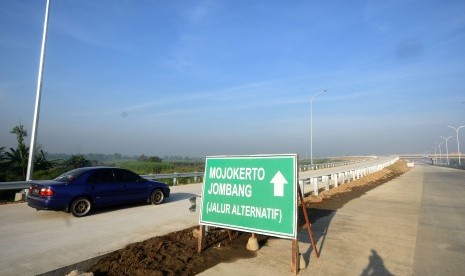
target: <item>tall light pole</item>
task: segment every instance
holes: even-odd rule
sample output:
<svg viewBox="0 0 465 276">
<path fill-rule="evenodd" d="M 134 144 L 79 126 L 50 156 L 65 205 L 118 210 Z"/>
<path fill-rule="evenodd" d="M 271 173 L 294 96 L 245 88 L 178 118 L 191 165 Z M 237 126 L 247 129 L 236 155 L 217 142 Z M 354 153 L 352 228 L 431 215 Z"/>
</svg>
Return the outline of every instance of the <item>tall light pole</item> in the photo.
<svg viewBox="0 0 465 276">
<path fill-rule="evenodd" d="M 448 139 L 452 138 L 452 136 L 447 137 L 447 138 L 443 136 L 440 137 L 443 138 L 445 140 L 446 150 L 446 155 L 447 165 L 450 165 L 448 153 Z"/>
<path fill-rule="evenodd" d="M 30 148 L 29 151 L 29 155 L 27 171 L 26 181 L 30 181 L 32 176 L 34 163 L 35 149 L 36 140 L 40 106 L 40 100 L 42 85 L 44 61 L 45 53 L 47 32 L 48 20 L 49 14 L 50 0 L 47 0 L 46 5 L 45 17 L 43 31 L 43 32 L 40 61 L 39 65 L 38 80 L 36 94 L 35 109 L 34 114 L 32 131 Z"/>
<path fill-rule="evenodd" d="M 461 125 L 463 126 L 460 126 L 456 128 L 452 126 L 447 126 L 455 130 L 456 131 L 457 143 L 457 148 L 459 156 L 459 166 L 461 166 L 461 155 L 460 151 L 459 134 L 459 130 L 464 127 L 465 127 L 465 125 Z"/>
<path fill-rule="evenodd" d="M 434 159 L 432 159 L 432 163 L 435 164 L 436 163 L 437 165 L 437 155 L 436 146 L 432 146 L 434 149 Z"/>
<path fill-rule="evenodd" d="M 312 117 L 313 103 L 313 99 L 314 99 L 316 95 L 326 92 L 328 90 L 322 90 L 313 94 L 312 98 L 311 96 L 310 111 L 310 122 L 311 130 L 310 128 L 311 135 L 310 140 L 311 138 L 310 148 L 311 146 L 311 169 L 313 169 L 313 126 Z"/>
<path fill-rule="evenodd" d="M 440 164 L 442 164 L 442 157 L 441 144 L 444 142 L 440 141 L 442 142 L 436 143 L 438 144 L 439 152 L 439 156 Z"/>
</svg>

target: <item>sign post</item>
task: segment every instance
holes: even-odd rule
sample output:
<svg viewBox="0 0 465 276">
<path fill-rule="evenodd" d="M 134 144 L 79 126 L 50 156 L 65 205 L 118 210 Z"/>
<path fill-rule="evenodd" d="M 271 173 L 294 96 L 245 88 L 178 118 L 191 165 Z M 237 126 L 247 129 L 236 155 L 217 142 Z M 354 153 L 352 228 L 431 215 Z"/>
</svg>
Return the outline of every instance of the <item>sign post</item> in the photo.
<svg viewBox="0 0 465 276">
<path fill-rule="evenodd" d="M 200 224 L 219 227 L 295 240 L 297 232 L 296 210 L 297 188 L 297 155 L 288 155 L 263 155 L 241 156 L 225 156 L 207 157 L 205 171 L 200 214 Z"/>
</svg>

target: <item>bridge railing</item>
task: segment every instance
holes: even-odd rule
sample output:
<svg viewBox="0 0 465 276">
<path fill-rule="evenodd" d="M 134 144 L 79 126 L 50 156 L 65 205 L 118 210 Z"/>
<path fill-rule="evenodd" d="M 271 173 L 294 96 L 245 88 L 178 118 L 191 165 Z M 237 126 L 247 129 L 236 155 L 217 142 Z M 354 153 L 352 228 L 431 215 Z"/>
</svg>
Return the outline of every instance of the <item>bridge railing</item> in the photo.
<svg viewBox="0 0 465 276">
<path fill-rule="evenodd" d="M 325 188 L 326 190 L 330 190 L 331 186 L 336 187 L 345 183 L 350 183 L 350 182 L 361 178 L 365 176 L 379 171 L 393 164 L 399 160 L 399 157 L 393 157 L 393 159 L 389 161 L 379 164 L 362 167 L 358 169 L 345 170 L 341 168 L 342 170 L 334 172 L 330 174 L 323 174 L 318 176 L 314 176 L 307 178 L 303 178 L 299 179 L 299 184 L 304 194 L 311 193 L 314 195 L 318 195 L 321 188 Z M 304 188 L 309 185 L 310 191 L 308 191 Z"/>
<path fill-rule="evenodd" d="M 343 166 L 357 163 L 364 162 L 367 160 L 365 159 L 356 159 L 358 160 L 346 161 L 332 162 L 315 164 L 311 165 L 310 164 L 306 165 L 300 165 L 300 171 L 315 170 Z"/>
<path fill-rule="evenodd" d="M 170 179 L 174 180 L 173 181 L 173 185 L 175 185 L 178 183 L 178 179 L 181 178 L 194 178 L 194 183 L 202 182 L 202 178 L 204 174 L 204 172 L 196 172 L 182 173 L 178 173 L 174 172 L 176 173 L 159 174 L 155 174 L 141 175 L 141 177 L 151 180 Z"/>
</svg>

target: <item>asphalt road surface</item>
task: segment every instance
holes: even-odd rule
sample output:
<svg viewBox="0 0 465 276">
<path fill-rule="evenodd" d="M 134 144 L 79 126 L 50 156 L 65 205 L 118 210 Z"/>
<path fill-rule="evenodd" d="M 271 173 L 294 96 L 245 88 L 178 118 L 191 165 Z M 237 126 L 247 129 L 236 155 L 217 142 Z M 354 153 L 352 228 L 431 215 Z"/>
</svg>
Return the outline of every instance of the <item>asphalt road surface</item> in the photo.
<svg viewBox="0 0 465 276">
<path fill-rule="evenodd" d="M 422 199 L 419 213 L 419 217 L 413 269 L 415 275 L 465 275 L 465 170 L 452 169 L 433 166 L 423 166 L 423 182 Z"/>
</svg>

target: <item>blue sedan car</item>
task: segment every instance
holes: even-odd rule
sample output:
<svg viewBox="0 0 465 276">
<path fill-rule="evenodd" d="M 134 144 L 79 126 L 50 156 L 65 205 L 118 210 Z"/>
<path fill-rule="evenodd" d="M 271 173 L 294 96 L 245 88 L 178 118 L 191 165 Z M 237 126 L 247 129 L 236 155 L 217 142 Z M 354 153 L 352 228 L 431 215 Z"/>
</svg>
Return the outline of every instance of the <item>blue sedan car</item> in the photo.
<svg viewBox="0 0 465 276">
<path fill-rule="evenodd" d="M 147 180 L 128 170 L 119 168 L 109 167 L 87 167 L 72 170 L 52 180 L 44 181 L 33 181 L 28 193 L 27 200 L 29 206 L 38 210 L 54 210 L 70 212 L 77 217 L 81 217 L 86 215 L 96 207 L 136 202 L 145 202 L 157 205 L 163 202 L 164 199 L 170 195 L 170 188 L 164 183 Z"/>
</svg>

